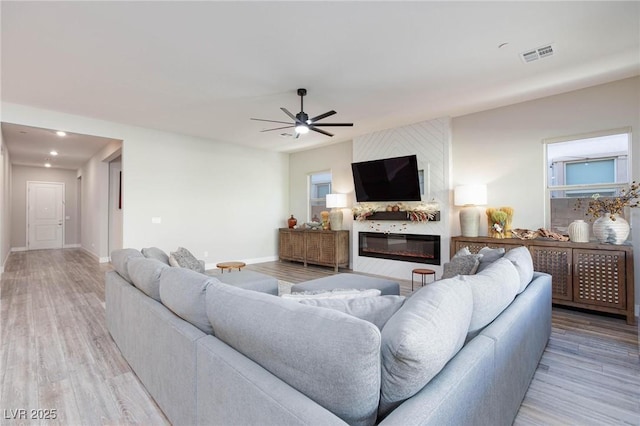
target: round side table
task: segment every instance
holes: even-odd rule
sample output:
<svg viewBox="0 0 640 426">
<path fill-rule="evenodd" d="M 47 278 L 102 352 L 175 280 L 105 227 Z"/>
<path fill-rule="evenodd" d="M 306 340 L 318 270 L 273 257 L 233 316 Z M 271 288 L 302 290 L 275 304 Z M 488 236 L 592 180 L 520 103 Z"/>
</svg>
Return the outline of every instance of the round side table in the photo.
<svg viewBox="0 0 640 426">
<path fill-rule="evenodd" d="M 243 262 L 231 261 L 233 262 L 223 262 L 216 264 L 217 268 L 221 269 L 221 273 L 224 273 L 224 270 L 227 269 L 230 271 L 234 268 L 237 268 L 239 272 L 242 268 L 246 266 L 247 265 Z"/>
<path fill-rule="evenodd" d="M 413 269 L 412 272 L 412 292 L 414 288 L 414 275 L 417 274 L 421 276 L 421 286 L 424 286 L 426 283 L 426 277 L 432 275 L 433 277 L 434 282 L 435 280 L 435 271 L 431 269 L 423 268 L 419 268 L 417 269 Z"/>
</svg>

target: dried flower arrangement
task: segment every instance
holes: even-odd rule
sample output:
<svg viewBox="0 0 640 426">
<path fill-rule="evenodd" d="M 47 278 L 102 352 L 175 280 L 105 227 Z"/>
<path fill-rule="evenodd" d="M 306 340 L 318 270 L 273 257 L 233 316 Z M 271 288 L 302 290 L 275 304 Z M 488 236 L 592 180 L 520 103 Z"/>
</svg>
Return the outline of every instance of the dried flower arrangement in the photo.
<svg viewBox="0 0 640 426">
<path fill-rule="evenodd" d="M 608 215 L 611 220 L 615 221 L 615 215 L 622 215 L 625 207 L 634 208 L 640 206 L 640 184 L 633 181 L 629 188 L 621 190 L 621 195 L 614 197 L 601 197 L 600 194 L 594 194 L 588 202 L 587 207 L 586 216 L 590 216 L 594 219 Z M 585 200 L 579 198 L 574 206 L 574 210 L 582 210 Z"/>
<path fill-rule="evenodd" d="M 510 207 L 500 207 L 499 209 L 493 208 L 487 208 L 486 213 L 488 222 L 489 236 L 493 238 L 512 238 L 512 224 L 514 209 Z"/>
<path fill-rule="evenodd" d="M 422 202 L 415 204 L 410 204 L 398 203 L 393 207 L 397 207 L 396 211 L 403 211 L 407 213 L 407 218 L 413 222 L 425 222 L 433 219 L 439 210 L 439 204 L 435 201 L 429 202 Z M 352 212 L 356 220 L 361 221 L 365 220 L 376 212 L 381 211 L 389 211 L 388 206 L 377 203 L 358 203 L 352 208 Z"/>
</svg>

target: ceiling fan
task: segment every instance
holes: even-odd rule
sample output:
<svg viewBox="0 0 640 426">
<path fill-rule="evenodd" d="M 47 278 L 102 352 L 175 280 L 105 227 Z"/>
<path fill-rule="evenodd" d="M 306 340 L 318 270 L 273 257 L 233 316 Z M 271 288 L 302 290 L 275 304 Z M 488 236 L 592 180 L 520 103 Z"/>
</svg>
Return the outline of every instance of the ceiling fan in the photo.
<svg viewBox="0 0 640 426">
<path fill-rule="evenodd" d="M 349 127 L 353 126 L 353 123 L 317 123 L 321 120 L 337 113 L 333 110 L 324 113 L 312 118 L 309 118 L 308 114 L 304 112 L 303 103 L 303 97 L 307 94 L 307 90 L 303 88 L 299 88 L 297 91 L 298 96 L 300 96 L 300 112 L 295 115 L 290 112 L 286 108 L 282 107 L 281 110 L 294 121 L 293 123 L 282 121 L 270 120 L 255 118 L 251 118 L 251 120 L 275 123 L 287 124 L 287 126 L 280 127 L 262 130 L 261 132 L 265 132 L 290 128 L 295 128 L 295 138 L 298 138 L 300 134 L 306 134 L 311 130 L 322 134 L 331 137 L 334 135 L 317 127 L 327 127 L 334 126 Z"/>
</svg>

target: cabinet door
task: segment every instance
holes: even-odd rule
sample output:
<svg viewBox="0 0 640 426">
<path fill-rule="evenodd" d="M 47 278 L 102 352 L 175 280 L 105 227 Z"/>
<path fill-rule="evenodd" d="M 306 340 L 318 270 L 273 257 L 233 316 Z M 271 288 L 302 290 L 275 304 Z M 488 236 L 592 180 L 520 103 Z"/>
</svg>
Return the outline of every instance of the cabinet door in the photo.
<svg viewBox="0 0 640 426">
<path fill-rule="evenodd" d="M 485 247 L 494 248 L 503 248 L 508 249 L 511 247 L 507 245 L 499 243 L 492 243 L 472 241 L 455 241 L 455 253 L 464 247 L 468 247 L 470 252 L 473 254 L 478 253 L 480 249 Z"/>
<path fill-rule="evenodd" d="M 562 300 L 572 300 L 573 295 L 572 286 L 572 273 L 571 269 L 572 253 L 572 248 L 566 248 L 546 247 L 538 246 L 531 246 L 530 250 L 535 271 L 544 272 L 552 275 L 552 298 Z"/>
<path fill-rule="evenodd" d="M 626 303 L 625 284 L 626 280 L 625 265 L 625 252 L 616 250 L 608 251 L 599 250 L 573 249 L 574 275 L 574 302 L 625 309 Z"/>
<path fill-rule="evenodd" d="M 315 232 L 311 231 L 307 233 L 307 247 L 306 251 L 307 257 L 307 262 L 310 263 L 324 265 L 333 265 L 335 262 L 335 232 L 326 231 L 328 232 L 320 231 Z"/>
<path fill-rule="evenodd" d="M 280 230 L 279 235 L 279 258 L 287 260 L 293 260 L 304 261 L 304 246 L 305 240 L 303 231 L 298 231 Z"/>
</svg>

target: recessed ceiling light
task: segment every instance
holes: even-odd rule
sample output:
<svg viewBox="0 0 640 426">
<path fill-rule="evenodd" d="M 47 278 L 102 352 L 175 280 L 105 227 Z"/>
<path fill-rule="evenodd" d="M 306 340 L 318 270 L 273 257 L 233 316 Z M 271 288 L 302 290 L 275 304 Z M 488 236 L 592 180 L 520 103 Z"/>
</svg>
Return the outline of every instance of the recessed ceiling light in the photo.
<svg viewBox="0 0 640 426">
<path fill-rule="evenodd" d="M 50 155 L 53 156 L 57 156 L 58 154 L 58 152 L 54 150 L 52 150 L 51 152 L 50 150 Z"/>
<path fill-rule="evenodd" d="M 67 133 L 63 131 L 57 131 L 56 134 L 61 137 L 63 137 L 67 135 Z"/>
<path fill-rule="evenodd" d="M 49 163 L 45 163 L 44 166 L 48 168 L 52 167 L 51 166 L 51 164 Z"/>
</svg>

